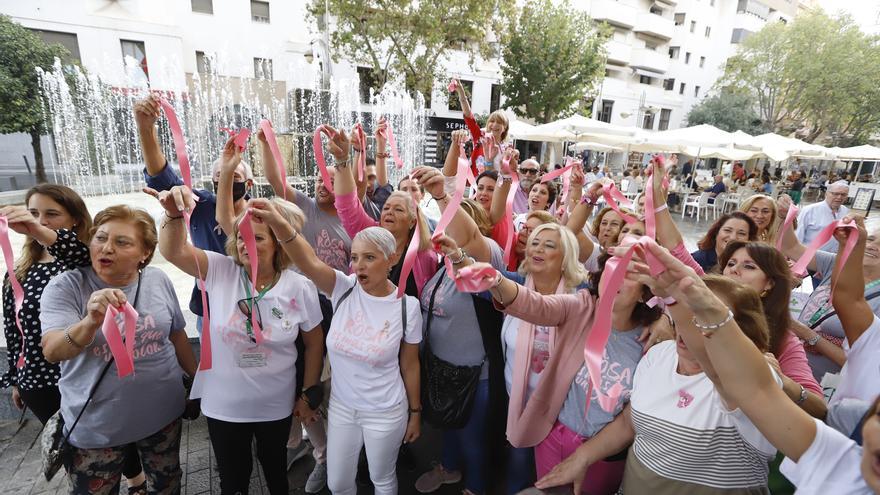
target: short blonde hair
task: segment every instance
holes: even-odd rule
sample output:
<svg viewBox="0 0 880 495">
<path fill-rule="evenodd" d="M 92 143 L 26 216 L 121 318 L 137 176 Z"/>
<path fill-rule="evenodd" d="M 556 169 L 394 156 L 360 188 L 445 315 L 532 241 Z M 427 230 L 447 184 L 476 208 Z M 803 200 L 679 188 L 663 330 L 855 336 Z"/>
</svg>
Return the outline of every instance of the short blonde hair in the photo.
<svg viewBox="0 0 880 495">
<path fill-rule="evenodd" d="M 543 224 L 550 223 L 554 223 L 558 224 L 559 222 L 557 218 L 547 210 L 536 210 L 528 213 L 525 218 L 526 223 L 530 218 L 538 218 Z"/>
<path fill-rule="evenodd" d="M 391 193 L 386 201 L 386 203 L 393 198 L 399 198 L 403 199 L 410 220 L 415 219 L 418 223 L 420 231 L 419 246 L 419 253 L 432 248 L 431 237 L 431 233 L 424 214 L 418 205 L 416 205 L 411 195 L 406 192 L 397 190 Z"/>
<path fill-rule="evenodd" d="M 509 126 L 509 120 L 506 114 L 501 110 L 497 110 L 492 112 L 487 119 L 487 125 L 489 121 L 496 120 L 503 125 L 504 129 L 501 135 L 502 142 L 506 140 L 508 136 Z"/>
<path fill-rule="evenodd" d="M 284 219 L 292 225 L 297 232 L 301 232 L 302 228 L 305 223 L 305 217 L 301 209 L 294 204 L 281 198 L 275 197 L 270 200 Z M 227 237 L 226 246 L 226 254 L 232 258 L 235 263 L 241 266 L 243 265 L 238 253 L 237 244 L 237 239 L 239 232 L 239 224 L 247 209 L 237 216 L 233 224 L 233 232 Z M 283 249 L 279 240 L 271 229 L 268 229 L 275 245 L 275 251 L 272 262 L 274 271 L 279 272 L 291 266 L 292 261 Z"/>
<path fill-rule="evenodd" d="M 92 240 L 99 227 L 108 222 L 118 220 L 134 224 L 140 233 L 142 242 L 145 250 L 148 254 L 144 261 L 137 268 L 142 269 L 150 263 L 154 253 L 158 240 L 158 236 L 155 223 L 151 215 L 144 210 L 139 208 L 133 208 L 127 205 L 115 205 L 106 208 L 98 213 L 95 217 L 89 236 Z"/>
<path fill-rule="evenodd" d="M 549 222 L 541 225 L 532 232 L 527 242 L 527 247 L 537 235 L 546 230 L 551 230 L 557 232 L 560 238 L 560 245 L 563 251 L 562 272 L 566 287 L 570 289 L 574 288 L 584 282 L 588 275 L 582 263 L 579 262 L 579 246 L 575 235 L 566 227 L 554 222 Z M 528 275 L 530 266 L 528 257 L 526 257 L 521 264 L 519 268 L 519 273 L 524 276 Z"/>
</svg>

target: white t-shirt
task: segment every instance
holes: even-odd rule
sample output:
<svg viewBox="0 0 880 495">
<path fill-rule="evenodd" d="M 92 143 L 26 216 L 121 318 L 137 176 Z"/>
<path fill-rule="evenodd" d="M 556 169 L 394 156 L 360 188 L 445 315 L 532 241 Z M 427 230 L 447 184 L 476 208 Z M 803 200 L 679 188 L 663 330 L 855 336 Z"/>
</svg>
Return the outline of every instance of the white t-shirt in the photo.
<svg viewBox="0 0 880 495">
<path fill-rule="evenodd" d="M 327 339 L 328 356 L 332 370 L 331 399 L 340 402 L 353 409 L 367 411 L 381 411 L 391 409 L 407 399 L 399 365 L 399 352 L 402 338 L 407 344 L 419 344 L 422 337 L 422 316 L 419 301 L 414 297 L 406 296 L 407 325 L 405 337 L 403 333 L 401 309 L 402 301 L 397 298 L 396 290 L 387 296 L 377 297 L 366 293 L 358 283 L 355 275 L 347 275 L 337 271 L 335 284 L 331 298 L 334 310 L 334 315 Z M 339 300 L 344 293 L 354 286 L 352 291 L 340 305 Z"/>
<path fill-rule="evenodd" d="M 722 489 L 731 489 L 766 486 L 768 481 L 768 462 L 775 456 L 776 450 L 744 414 L 741 410 L 728 411 L 712 382 L 704 373 L 689 376 L 677 373 L 678 359 L 676 342 L 673 340 L 654 345 L 640 361 L 635 373 L 630 400 L 635 438 L 630 454 L 656 478 L 649 480 L 631 479 L 631 471 L 625 478 L 625 491 L 647 482 L 656 483 L 665 478 L 668 484 L 691 483 Z"/>
<path fill-rule="evenodd" d="M 243 269 L 230 258 L 221 254 L 205 251 L 209 262 L 205 285 L 210 296 L 210 326 L 213 364 L 211 370 L 199 371 L 196 375 L 191 396 L 195 398 L 201 397 L 201 410 L 208 417 L 230 422 L 257 422 L 283 419 L 291 414 L 295 403 L 296 373 L 295 364 L 298 357 L 295 342 L 299 331 L 310 331 L 321 323 L 322 318 L 316 288 L 310 280 L 292 270 L 283 270 L 278 281 L 256 304 L 264 339 L 261 345 L 253 343 L 246 330 L 246 316 L 239 308 L 238 301 L 249 297 L 242 282 Z"/>
<path fill-rule="evenodd" d="M 880 393 L 880 319 L 875 314 L 872 324 L 856 341 L 851 347 L 844 343 L 847 359 L 840 373 L 840 379 L 837 389 L 828 404 L 832 405 L 843 399 L 857 399 L 871 403 Z"/>
<path fill-rule="evenodd" d="M 816 435 L 811 445 L 796 463 L 787 457 L 780 466 L 780 472 L 788 478 L 797 488 L 796 495 L 870 495 L 874 493 L 865 483 L 860 470 L 862 459 L 862 447 L 852 440 L 818 420 L 814 419 L 816 426 Z"/>
</svg>

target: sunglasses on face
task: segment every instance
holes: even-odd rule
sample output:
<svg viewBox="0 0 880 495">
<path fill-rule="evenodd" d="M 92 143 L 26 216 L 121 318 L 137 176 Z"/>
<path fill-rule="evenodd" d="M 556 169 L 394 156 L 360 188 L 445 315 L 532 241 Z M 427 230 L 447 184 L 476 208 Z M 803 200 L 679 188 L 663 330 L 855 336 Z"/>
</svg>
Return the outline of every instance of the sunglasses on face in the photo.
<svg viewBox="0 0 880 495">
<path fill-rule="evenodd" d="M 537 175 L 538 171 L 538 169 L 532 168 L 520 168 L 519 171 L 521 174 L 536 175 Z"/>
</svg>

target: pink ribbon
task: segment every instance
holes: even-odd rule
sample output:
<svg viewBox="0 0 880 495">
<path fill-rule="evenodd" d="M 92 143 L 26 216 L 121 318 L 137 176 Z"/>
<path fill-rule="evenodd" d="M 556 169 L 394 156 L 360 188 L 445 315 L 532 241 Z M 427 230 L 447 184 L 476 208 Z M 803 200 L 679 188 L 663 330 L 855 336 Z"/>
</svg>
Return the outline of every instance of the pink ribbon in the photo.
<svg viewBox="0 0 880 495">
<path fill-rule="evenodd" d="M 386 138 L 391 149 L 392 156 L 398 170 L 404 168 L 404 163 L 399 153 L 395 137 L 392 129 L 389 123 L 384 130 L 378 132 Z"/>
<path fill-rule="evenodd" d="M 470 265 L 459 270 L 454 279 L 457 289 L 462 292 L 473 293 L 478 293 L 487 291 L 494 285 L 494 278 L 497 274 L 496 270 L 490 266 L 484 266 L 480 269 L 478 265 Z"/>
<path fill-rule="evenodd" d="M 651 308 L 658 306 L 662 309 L 669 305 L 673 304 L 677 301 L 671 297 L 666 297 L 654 296 L 646 302 L 647 306 Z"/>
<path fill-rule="evenodd" d="M 286 173 L 286 169 L 280 149 L 278 145 L 272 124 L 267 118 L 260 121 L 260 128 L 262 129 L 268 145 L 278 168 L 281 179 L 283 185 L 282 190 L 282 196 L 286 201 L 287 178 Z"/>
<path fill-rule="evenodd" d="M 15 274 L 13 252 L 8 232 L 8 219 L 4 216 L 0 216 L 0 247 L 2 250 L 10 286 L 13 292 L 15 323 L 21 337 L 21 347 L 16 366 L 20 369 L 25 365 L 25 337 L 20 319 L 19 313 L 22 307 L 24 296 L 24 292 L 22 287 Z"/>
<path fill-rule="evenodd" d="M 177 156 L 182 179 L 187 187 L 192 191 L 193 187 L 190 166 L 185 141 L 180 123 L 172 106 L 163 98 L 160 103 L 168 120 Z M 197 284 L 200 290 L 203 310 L 203 330 L 200 337 L 201 343 L 201 348 L 199 370 L 208 370 L 212 368 L 212 350 L 210 330 L 210 320 L 205 279 L 200 267 L 198 257 L 193 255 L 198 275 Z M 182 214 L 188 231 L 192 238 L 191 215 L 190 210 L 183 210 Z"/>
<path fill-rule="evenodd" d="M 435 240 L 444 234 L 445 230 L 451 222 L 459 208 L 464 196 L 464 191 L 466 187 L 467 177 L 467 171 L 470 166 L 469 162 L 466 156 L 462 154 L 458 160 L 454 195 L 444 210 L 436 226 L 432 239 Z"/>
<path fill-rule="evenodd" d="M 668 187 L 669 180 L 665 168 L 664 159 L 662 155 L 655 155 L 652 161 L 652 166 L 648 168 L 647 175 L 651 180 L 650 184 L 645 190 L 645 220 L 646 236 L 656 239 L 656 206 L 654 201 L 653 172 L 653 163 L 656 161 L 664 170 L 664 175 L 662 181 L 663 187 Z"/>
<path fill-rule="evenodd" d="M 550 181 L 561 175 L 563 178 L 563 190 L 561 196 L 561 203 L 565 206 L 570 190 L 570 180 L 573 168 L 575 166 L 582 162 L 571 157 L 567 157 L 565 166 L 559 169 L 557 169 L 542 176 L 540 181 L 543 183 Z"/>
<path fill-rule="evenodd" d="M 325 125 L 320 125 L 315 131 L 313 137 L 313 147 L 317 163 L 325 188 L 332 194 L 334 194 L 333 186 L 327 167 L 324 155 L 323 144 L 321 138 L 322 133 L 326 135 L 330 138 L 334 137 L 336 133 L 333 129 Z"/>
<path fill-rule="evenodd" d="M 509 267 L 511 259 L 514 255 L 514 242 L 517 234 L 513 224 L 513 216 L 514 214 L 513 205 L 515 197 L 520 186 L 520 182 L 516 171 L 510 169 L 511 185 L 505 201 L 505 217 L 504 221 L 508 222 L 507 235 L 505 242 L 503 260 L 504 266 Z M 508 170 L 510 168 L 508 163 Z"/>
<path fill-rule="evenodd" d="M 245 245 L 245 249 L 249 258 L 250 272 L 250 281 L 252 288 L 252 292 L 255 298 L 258 293 L 256 283 L 259 265 L 258 260 L 258 255 L 255 236 L 253 231 L 251 211 L 248 209 L 243 216 L 239 223 L 239 232 Z M 260 319 L 253 317 L 253 311 L 251 321 L 254 332 L 254 338 L 257 344 L 262 344 L 264 340 L 259 320 Z"/>
<path fill-rule="evenodd" d="M 807 267 L 809 263 L 814 257 L 819 248 L 832 238 L 835 230 L 839 228 L 852 229 L 858 229 L 854 221 L 847 222 L 843 219 L 832 222 L 827 225 L 810 244 L 800 258 L 791 269 L 793 273 L 801 277 L 805 277 L 807 273 Z M 838 256 L 838 261 L 835 267 L 836 270 L 844 265 L 849 257 L 858 240 L 858 232 L 848 234 L 847 241 L 843 249 Z M 833 298 L 833 292 L 840 278 L 836 278 L 833 282 L 829 299 Z"/>
<path fill-rule="evenodd" d="M 631 206 L 632 202 L 619 191 L 613 183 L 606 183 L 602 189 L 604 198 L 609 207 L 611 207 L 627 223 L 633 223 L 638 222 L 637 218 L 622 211 L 618 205 L 618 201 L 627 206 Z"/>
<path fill-rule="evenodd" d="M 455 92 L 458 86 L 457 80 L 454 79 L 453 78 L 447 86 L 448 92 L 453 93 Z"/>
<path fill-rule="evenodd" d="M 788 210 L 783 224 L 780 230 L 778 231 L 776 245 L 777 250 L 782 251 L 782 247 L 784 234 L 788 228 L 790 228 L 797 217 L 799 210 L 797 206 L 793 204 L 791 204 Z"/>
<path fill-rule="evenodd" d="M 245 127 L 236 131 L 232 129 L 228 128 L 220 128 L 221 131 L 225 131 L 229 136 L 234 138 L 234 143 L 238 148 L 241 153 L 246 149 L 248 140 L 250 135 L 250 129 Z"/>
<path fill-rule="evenodd" d="M 361 146 L 361 151 L 358 155 L 357 171 L 358 173 L 357 180 L 363 183 L 366 164 L 366 139 L 362 124 L 358 123 L 354 125 L 353 133 Z"/>
<path fill-rule="evenodd" d="M 416 220 L 413 234 L 408 246 L 401 269 L 400 277 L 398 281 L 397 296 L 399 298 L 403 297 L 406 287 L 406 283 L 414 265 L 420 245 L 420 212 L 418 205 L 414 205 L 416 216 Z"/>
<path fill-rule="evenodd" d="M 134 372 L 134 351 L 136 327 L 139 314 L 127 301 L 121 311 L 112 305 L 107 306 L 104 321 L 102 325 L 102 332 L 116 363 L 118 377 L 122 378 Z M 124 316 L 124 330 L 125 336 L 124 341 L 115 317 L 121 312 Z"/>
<path fill-rule="evenodd" d="M 606 346 L 611 332 L 611 318 L 614 301 L 624 281 L 628 266 L 638 246 L 645 252 L 646 261 L 650 268 L 652 276 L 656 276 L 665 271 L 664 265 L 649 252 L 647 246 L 656 242 L 652 239 L 646 236 L 637 239 L 632 236 L 627 236 L 620 246 L 629 245 L 624 255 L 619 257 L 613 256 L 606 261 L 600 285 L 600 292 L 598 304 L 594 313 L 595 317 L 592 328 L 587 337 L 584 352 L 585 364 L 589 373 L 589 387 L 586 394 L 587 398 L 585 413 L 589 410 L 594 382 L 601 382 L 602 370 L 602 363 Z M 612 412 L 623 391 L 623 386 L 619 383 L 615 383 L 606 393 L 597 388 L 596 393 L 597 400 L 605 412 Z"/>
</svg>

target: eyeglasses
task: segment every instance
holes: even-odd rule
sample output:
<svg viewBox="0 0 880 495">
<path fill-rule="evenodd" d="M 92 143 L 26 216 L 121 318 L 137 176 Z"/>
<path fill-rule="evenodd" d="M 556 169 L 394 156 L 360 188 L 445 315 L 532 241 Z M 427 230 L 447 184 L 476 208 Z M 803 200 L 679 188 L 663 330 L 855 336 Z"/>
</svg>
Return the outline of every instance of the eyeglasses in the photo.
<svg viewBox="0 0 880 495">
<path fill-rule="evenodd" d="M 519 171 L 521 174 L 536 175 L 538 174 L 538 169 L 534 168 L 520 168 Z"/>
<path fill-rule="evenodd" d="M 257 302 L 257 298 L 252 297 L 239 300 L 237 301 L 238 308 L 246 318 L 245 323 L 247 333 L 251 341 L 255 343 L 256 341 L 253 329 L 254 314 L 256 317 L 256 321 L 260 324 L 262 324 L 262 320 Z"/>
</svg>

